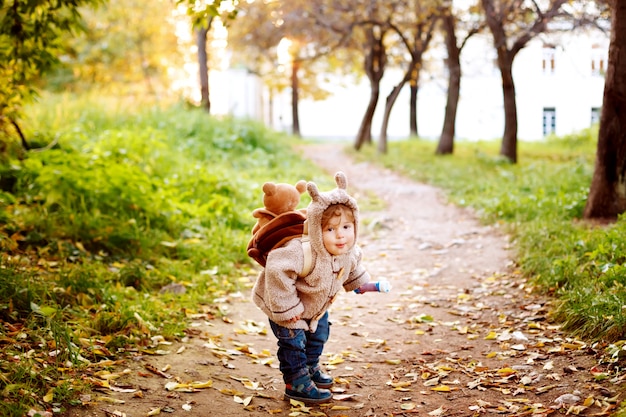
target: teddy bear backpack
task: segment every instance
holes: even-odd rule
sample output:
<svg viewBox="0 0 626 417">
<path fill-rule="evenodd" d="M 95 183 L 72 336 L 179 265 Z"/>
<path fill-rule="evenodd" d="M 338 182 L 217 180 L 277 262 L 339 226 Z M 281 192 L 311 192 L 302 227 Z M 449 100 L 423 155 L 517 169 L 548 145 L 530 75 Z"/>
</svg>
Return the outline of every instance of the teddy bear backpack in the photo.
<svg viewBox="0 0 626 417">
<path fill-rule="evenodd" d="M 260 265 L 265 267 L 268 255 L 271 250 L 283 245 L 292 239 L 301 237 L 302 241 L 304 257 L 304 267 L 299 276 L 305 276 L 309 274 L 312 268 L 312 257 L 306 221 L 306 209 L 296 209 L 300 201 L 300 196 L 306 189 L 306 181 L 302 180 L 293 185 L 281 183 L 266 182 L 263 186 L 263 197 L 264 207 L 256 209 L 252 212 L 253 217 L 257 218 L 257 222 L 252 230 L 252 235 L 247 247 L 247 254 Z"/>
</svg>

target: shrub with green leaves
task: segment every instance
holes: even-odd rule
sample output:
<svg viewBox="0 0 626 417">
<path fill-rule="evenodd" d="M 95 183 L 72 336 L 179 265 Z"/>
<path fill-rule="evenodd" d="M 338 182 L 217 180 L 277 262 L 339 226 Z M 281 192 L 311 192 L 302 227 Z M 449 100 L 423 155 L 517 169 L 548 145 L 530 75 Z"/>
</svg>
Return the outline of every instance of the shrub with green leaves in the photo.
<svg viewBox="0 0 626 417">
<path fill-rule="evenodd" d="M 27 134 L 47 142 L 59 139 L 51 150 L 29 153 L 25 159 L 0 160 L 0 319 L 17 327 L 28 329 L 29 337 L 22 351 L 0 353 L 19 357 L 19 363 L 0 365 L 0 390 L 9 396 L 0 405 L 0 415 L 23 415 L 50 391 L 44 378 L 55 381 L 54 400 L 67 403 L 77 400 L 76 380 L 85 361 L 99 361 L 102 348 L 116 354 L 133 347 L 149 345 L 156 334 L 172 340 L 184 336 L 187 312 L 210 311 L 219 316 L 215 300 L 240 289 L 245 277 L 256 272 L 245 250 L 255 220 L 250 213 L 262 204 L 262 184 L 266 181 L 291 182 L 319 177 L 320 169 L 301 159 L 293 149 L 293 139 L 271 131 L 254 121 L 211 117 L 202 110 L 176 106 L 161 108 L 149 103 L 127 103 L 100 96 L 75 98 L 64 96 L 45 96 L 41 103 L 28 109 L 32 117 Z M 45 346 L 59 346 L 58 358 L 71 364 L 71 371 L 24 380 L 50 358 Z M 26 389 L 33 394 L 25 402 L 3 383 L 7 382 L 17 391 Z M 175 284 L 177 292 L 161 291 Z M 1 378 L 9 373 L 21 381 Z M 23 356 L 32 347 L 33 354 Z"/>
</svg>

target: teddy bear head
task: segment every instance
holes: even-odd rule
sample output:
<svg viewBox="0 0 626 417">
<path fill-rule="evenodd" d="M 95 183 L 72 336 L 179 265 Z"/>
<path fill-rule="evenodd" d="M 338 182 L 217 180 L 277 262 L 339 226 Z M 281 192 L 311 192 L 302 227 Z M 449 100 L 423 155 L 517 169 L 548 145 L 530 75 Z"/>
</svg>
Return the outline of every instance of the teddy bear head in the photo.
<svg viewBox="0 0 626 417">
<path fill-rule="evenodd" d="M 283 183 L 266 182 L 263 186 L 263 199 L 264 207 L 256 209 L 252 212 L 253 217 L 259 219 L 253 229 L 253 233 L 272 219 L 283 213 L 295 210 L 299 204 L 301 196 L 306 190 L 307 182 L 301 179 L 294 185 Z"/>
<path fill-rule="evenodd" d="M 300 180 L 294 185 L 283 183 L 266 182 L 263 186 L 263 201 L 265 209 L 276 215 L 279 215 L 285 212 L 295 210 L 300 202 L 300 197 L 306 190 L 306 181 Z"/>
</svg>

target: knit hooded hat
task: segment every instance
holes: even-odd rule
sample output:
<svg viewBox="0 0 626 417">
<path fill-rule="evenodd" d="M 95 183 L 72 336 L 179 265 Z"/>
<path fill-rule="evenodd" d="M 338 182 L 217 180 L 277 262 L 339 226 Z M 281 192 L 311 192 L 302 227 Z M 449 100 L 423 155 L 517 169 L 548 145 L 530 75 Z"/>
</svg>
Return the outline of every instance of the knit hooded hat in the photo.
<svg viewBox="0 0 626 417">
<path fill-rule="evenodd" d="M 307 182 L 307 191 L 311 198 L 311 201 L 307 209 L 307 215 L 308 231 L 312 247 L 317 251 L 324 249 L 322 233 L 322 217 L 325 210 L 330 206 L 334 204 L 343 204 L 352 210 L 354 216 L 355 236 L 355 242 L 358 235 L 358 230 L 359 210 L 356 200 L 347 193 L 347 176 L 340 171 L 335 174 L 335 181 L 338 187 L 328 192 L 320 192 L 314 182 Z"/>
</svg>

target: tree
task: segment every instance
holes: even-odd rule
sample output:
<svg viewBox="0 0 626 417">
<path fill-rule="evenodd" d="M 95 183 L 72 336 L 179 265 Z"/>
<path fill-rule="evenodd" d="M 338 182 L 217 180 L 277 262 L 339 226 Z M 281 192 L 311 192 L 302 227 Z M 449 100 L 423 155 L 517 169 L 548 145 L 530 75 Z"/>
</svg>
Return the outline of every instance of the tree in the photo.
<svg viewBox="0 0 626 417">
<path fill-rule="evenodd" d="M 83 11 L 84 33 L 80 36 L 65 35 L 69 49 L 62 57 L 62 64 L 56 71 L 46 78 L 46 89 L 68 91 L 79 91 L 96 87 L 100 90 L 123 94 L 130 92 L 146 92 L 158 97 L 169 90 L 168 70 L 181 62 L 182 56 L 175 31 L 175 24 L 171 18 L 175 8 L 170 2 L 149 0 L 108 0 L 104 6 L 96 9 Z"/>
<path fill-rule="evenodd" d="M 269 88 L 271 97 L 275 91 L 281 91 L 290 86 L 291 92 L 292 134 L 300 137 L 299 102 L 301 97 L 320 99 L 326 98 L 329 94 L 322 86 L 320 74 L 334 71 L 332 60 L 327 59 L 341 42 L 341 36 L 316 22 L 312 8 L 317 6 L 307 0 L 291 0 L 289 1 L 253 2 L 240 4 L 240 20 L 229 37 L 229 44 L 233 47 L 235 60 L 252 72 L 260 76 Z"/>
<path fill-rule="evenodd" d="M 0 94 L 0 133 L 7 138 L 11 126 L 15 129 L 25 149 L 29 148 L 18 122 L 24 105 L 36 97 L 37 91 L 36 81 L 60 63 L 58 57 L 65 52 L 65 46 L 62 41 L 64 33 L 78 31 L 81 26 L 80 8 L 84 6 L 96 6 L 103 0 L 58 0 L 54 2 L 36 2 L 25 0 L 6 0 L 1 3 L 0 16 Z"/>
<path fill-rule="evenodd" d="M 386 68 L 387 62 L 387 56 L 384 39 L 389 30 L 388 26 L 372 25 L 365 28 L 365 38 L 364 47 L 365 55 L 363 65 L 366 74 L 370 84 L 370 98 L 356 137 L 354 147 L 356 150 L 360 150 L 363 145 L 372 142 L 372 122 L 380 94 L 380 84 Z"/>
<path fill-rule="evenodd" d="M 444 6 L 442 14 L 442 26 L 445 37 L 445 42 L 447 53 L 448 85 L 447 98 L 443 125 L 437 148 L 435 153 L 440 155 L 453 153 L 457 112 L 460 95 L 460 86 L 462 73 L 460 61 L 460 55 L 463 48 L 470 37 L 482 30 L 484 21 L 471 18 L 477 15 L 472 9 L 454 11 L 451 4 L 449 3 Z M 462 37 L 460 45 L 457 33 L 457 27 L 462 24 L 462 30 L 465 35 Z M 470 14 L 461 20 L 457 17 L 457 13 Z"/>
<path fill-rule="evenodd" d="M 209 78 L 209 55 L 208 40 L 214 20 L 219 17 L 223 22 L 228 22 L 236 17 L 237 11 L 236 7 L 238 2 L 234 0 L 230 4 L 231 7 L 222 8 L 222 3 L 229 4 L 223 0 L 212 0 L 208 1 L 200 0 L 176 0 L 176 4 L 183 5 L 187 8 L 187 12 L 191 19 L 192 26 L 196 36 L 196 44 L 198 52 L 198 59 L 199 75 L 201 98 L 201 105 L 209 114 L 211 109 Z"/>
<path fill-rule="evenodd" d="M 548 31 L 548 24 L 558 16 L 563 14 L 560 7 L 569 0 L 551 0 L 541 3 L 528 0 L 481 0 L 485 15 L 487 25 L 490 29 L 497 54 L 497 64 L 501 74 L 505 119 L 505 124 L 500 153 L 513 163 L 517 163 L 517 109 L 515 87 L 512 71 L 514 60 L 520 50 L 526 46 L 528 42 L 540 34 Z M 544 9 L 540 7 L 545 4 Z"/>
<path fill-rule="evenodd" d="M 288 81 L 282 75 L 285 71 L 285 63 L 280 61 L 278 54 L 279 45 L 284 35 L 277 21 L 280 6 L 278 2 L 267 3 L 263 2 L 244 2 L 239 6 L 238 23 L 229 28 L 228 45 L 232 51 L 231 64 L 235 67 L 242 67 L 251 73 L 259 77 L 268 90 L 269 94 L 267 107 L 269 111 L 268 117 L 271 124 L 274 120 L 273 109 L 274 98 L 276 94 L 285 90 L 289 85 Z"/>
<path fill-rule="evenodd" d="M 603 100 L 594 173 L 584 213 L 584 217 L 588 219 L 615 219 L 626 210 L 626 56 L 626 3 L 619 0 L 611 0 L 611 34 Z"/>
<path fill-rule="evenodd" d="M 387 153 L 387 131 L 392 108 L 405 84 L 412 80 L 416 91 L 419 80 L 419 75 L 422 65 L 422 58 L 432 39 L 437 22 L 439 18 L 438 11 L 434 4 L 421 0 L 419 1 L 408 1 L 401 5 L 390 18 L 388 24 L 398 37 L 400 42 L 405 48 L 410 58 L 404 75 L 400 82 L 394 86 L 386 99 L 378 146 L 378 152 Z M 412 109 L 416 109 L 416 105 L 413 103 Z M 417 93 L 412 97 L 416 99 Z"/>
</svg>

